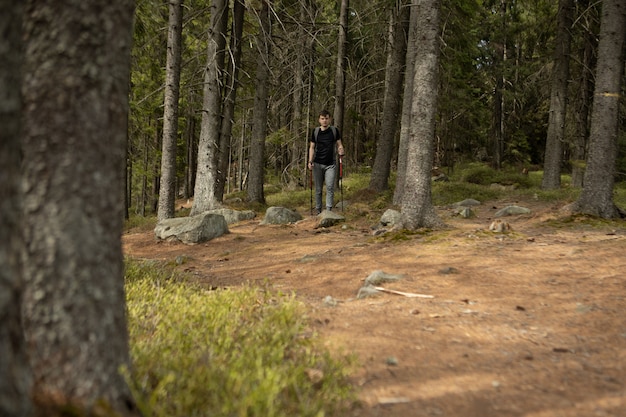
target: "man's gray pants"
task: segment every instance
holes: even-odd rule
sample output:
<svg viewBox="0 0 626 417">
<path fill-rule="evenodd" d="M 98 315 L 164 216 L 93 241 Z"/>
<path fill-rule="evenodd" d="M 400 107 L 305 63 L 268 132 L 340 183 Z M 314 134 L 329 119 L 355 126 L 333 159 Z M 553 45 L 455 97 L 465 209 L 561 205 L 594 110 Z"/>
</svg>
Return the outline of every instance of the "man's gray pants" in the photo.
<svg viewBox="0 0 626 417">
<path fill-rule="evenodd" d="M 331 210 L 334 204 L 334 190 L 336 174 L 336 164 L 326 165 L 315 163 L 313 167 L 313 176 L 315 184 L 316 211 L 321 212 L 322 208 L 322 199 L 323 185 L 326 184 L 326 209 Z"/>
</svg>

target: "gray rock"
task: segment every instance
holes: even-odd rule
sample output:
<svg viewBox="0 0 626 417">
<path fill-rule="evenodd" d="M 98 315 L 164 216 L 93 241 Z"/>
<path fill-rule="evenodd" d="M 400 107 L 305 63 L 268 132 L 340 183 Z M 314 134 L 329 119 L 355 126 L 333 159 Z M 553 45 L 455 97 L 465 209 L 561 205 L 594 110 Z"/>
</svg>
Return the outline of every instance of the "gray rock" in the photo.
<svg viewBox="0 0 626 417">
<path fill-rule="evenodd" d="M 339 214 L 332 211 L 324 211 L 318 215 L 319 220 L 318 227 L 330 227 L 345 221 L 345 217 Z"/>
<path fill-rule="evenodd" d="M 340 210 L 345 210 L 345 208 L 349 206 L 350 202 L 347 200 L 342 200 L 335 204 L 335 209 Z"/>
<path fill-rule="evenodd" d="M 402 216 L 401 212 L 391 209 L 387 209 L 383 214 L 380 219 L 380 224 L 385 227 L 388 226 L 402 225 Z"/>
<path fill-rule="evenodd" d="M 378 295 L 380 294 L 380 291 L 376 290 L 374 287 L 370 286 L 364 286 L 359 289 L 356 299 L 362 299 Z"/>
<path fill-rule="evenodd" d="M 217 214 L 204 213 L 195 216 L 166 219 L 159 221 L 154 230 L 155 234 L 158 239 L 167 240 L 175 239 L 187 244 L 192 244 L 204 242 L 220 236 L 224 234 L 229 233 L 228 226 L 224 217 Z"/>
<path fill-rule="evenodd" d="M 459 272 L 458 269 L 457 269 L 453 267 L 446 267 L 442 269 L 438 271 L 440 272 L 438 273 L 446 275 L 449 274 L 456 274 Z"/>
<path fill-rule="evenodd" d="M 337 306 L 337 300 L 332 297 L 333 296 L 327 295 L 323 300 L 324 305 L 331 307 L 333 307 Z"/>
<path fill-rule="evenodd" d="M 519 206 L 513 205 L 502 208 L 493 215 L 496 217 L 501 217 L 505 216 L 523 214 L 527 214 L 531 213 L 531 210 L 527 208 Z"/>
<path fill-rule="evenodd" d="M 475 217 L 475 213 L 468 207 L 461 207 L 457 212 L 458 215 L 464 218 L 470 218 Z"/>
<path fill-rule="evenodd" d="M 401 275 L 397 275 L 385 273 L 385 272 L 380 270 L 376 270 L 371 273 L 365 280 L 365 286 L 376 286 L 387 282 L 391 282 L 398 281 L 404 277 Z"/>
<path fill-rule="evenodd" d="M 273 224 L 287 224 L 294 223 L 300 220 L 302 220 L 302 216 L 294 210 L 289 209 L 284 207 L 269 207 L 266 211 L 264 219 L 261 223 L 262 225 Z"/>
<path fill-rule="evenodd" d="M 253 219 L 257 214 L 253 211 L 250 210 L 240 211 L 230 209 L 222 208 L 220 209 L 216 209 L 207 211 L 207 213 L 214 214 L 218 214 L 223 216 L 228 224 L 237 223 L 241 221 Z"/>
<path fill-rule="evenodd" d="M 453 204 L 455 205 L 453 206 L 462 207 L 469 207 L 481 205 L 481 202 L 477 200 L 473 199 L 466 199 L 461 201 Z"/>
</svg>

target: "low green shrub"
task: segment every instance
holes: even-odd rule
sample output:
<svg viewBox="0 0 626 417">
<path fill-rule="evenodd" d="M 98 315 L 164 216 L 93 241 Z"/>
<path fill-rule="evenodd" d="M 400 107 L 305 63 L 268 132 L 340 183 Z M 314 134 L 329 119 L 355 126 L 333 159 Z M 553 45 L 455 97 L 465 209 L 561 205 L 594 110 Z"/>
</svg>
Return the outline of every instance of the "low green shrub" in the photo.
<svg viewBox="0 0 626 417">
<path fill-rule="evenodd" d="M 433 204 L 437 206 L 447 205 L 467 199 L 474 199 L 482 202 L 499 198 L 504 193 L 500 190 L 491 188 L 476 184 L 461 182 L 435 182 L 432 186 L 432 196 Z"/>
<path fill-rule="evenodd" d="M 157 223 L 157 219 L 155 215 L 142 216 L 137 214 L 131 214 L 125 222 L 124 226 L 124 230 L 137 230 L 144 231 L 154 229 Z"/>
<path fill-rule="evenodd" d="M 333 357 L 314 336 L 309 336 L 305 307 L 292 296 L 276 293 L 266 288 L 225 289 L 212 291 L 186 282 L 164 265 L 127 260 L 126 288 L 133 369 L 129 379 L 144 415 L 161 417 L 224 416 L 269 417 L 341 415 L 354 399 L 352 388 L 348 381 L 348 371 L 353 362 L 350 356 Z"/>
</svg>

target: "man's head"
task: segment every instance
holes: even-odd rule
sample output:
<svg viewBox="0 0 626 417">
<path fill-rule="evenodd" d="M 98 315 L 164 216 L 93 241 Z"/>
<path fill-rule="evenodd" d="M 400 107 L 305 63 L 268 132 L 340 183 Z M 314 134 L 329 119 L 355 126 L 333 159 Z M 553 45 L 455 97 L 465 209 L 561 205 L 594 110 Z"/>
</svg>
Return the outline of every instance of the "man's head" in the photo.
<svg viewBox="0 0 626 417">
<path fill-rule="evenodd" d="M 326 110 L 322 110 L 319 114 L 319 122 L 320 126 L 325 127 L 329 126 L 331 119 L 330 113 Z"/>
</svg>

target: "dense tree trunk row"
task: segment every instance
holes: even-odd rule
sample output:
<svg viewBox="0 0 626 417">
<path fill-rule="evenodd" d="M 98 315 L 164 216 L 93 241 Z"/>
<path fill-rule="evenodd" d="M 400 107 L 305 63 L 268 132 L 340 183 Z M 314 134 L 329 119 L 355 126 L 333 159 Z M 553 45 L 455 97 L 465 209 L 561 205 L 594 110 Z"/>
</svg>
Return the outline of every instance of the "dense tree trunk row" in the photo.
<svg viewBox="0 0 626 417">
<path fill-rule="evenodd" d="M 306 183 L 304 164 L 307 138 L 318 111 L 323 108 L 333 109 L 334 122 L 342 131 L 348 166 L 371 165 L 370 189 L 380 191 L 392 186 L 397 203 L 402 192 L 404 151 L 400 106 L 409 80 L 404 75 L 406 36 L 394 36 L 406 30 L 407 17 L 395 16 L 421 4 L 404 0 L 350 3 L 306 0 L 288 4 L 282 1 L 251 3 L 236 1 L 231 9 L 222 0 L 190 3 L 182 37 L 186 39 L 181 80 L 184 126 L 194 126 L 184 135 L 179 131 L 178 147 L 186 157 L 169 160 L 169 171 L 176 172 L 176 197 L 195 197 L 193 214 L 220 205 L 227 183 L 231 192 L 244 187 L 249 201 L 264 202 L 263 185 L 269 172 L 289 188 Z M 560 4 L 541 0 L 532 7 L 524 2 L 501 0 L 461 2 L 446 0 L 442 2 L 439 92 L 435 129 L 433 165 L 453 170 L 455 163 L 476 160 L 489 163 L 496 167 L 545 168 L 543 188 L 560 187 L 560 174 L 572 171 L 572 185 L 583 186 L 582 175 L 588 148 L 589 117 L 593 96 L 594 38 L 600 25 L 593 19 L 602 4 L 561 0 Z M 159 9 L 143 7 L 138 11 L 137 50 L 133 75 L 133 107 L 130 141 L 136 142 L 150 131 L 162 127 L 146 124 L 140 110 L 161 107 L 159 77 L 143 77 L 143 73 L 159 73 L 158 67 L 145 66 L 165 56 L 165 41 L 158 50 L 160 33 L 143 22 Z M 152 147 L 130 146 L 134 182 L 128 182 L 130 201 L 151 207 L 150 199 L 166 192 L 165 178 L 153 188 L 139 187 L 144 176 L 151 177 L 153 171 L 143 166 L 142 159 L 159 155 Z M 203 25 L 208 19 L 208 54 L 202 60 Z M 265 6 L 275 25 L 264 27 L 261 10 L 252 8 Z M 397 183 L 387 183 L 395 167 Z M 145 36 L 152 42 L 149 46 L 142 41 Z M 387 28 L 388 39 L 379 35 Z M 299 42 L 290 41 L 295 32 Z M 225 53 L 228 38 L 231 51 Z M 203 121 L 198 129 L 195 117 Z M 397 22 L 390 26 L 390 15 Z M 232 23 L 228 32 L 226 19 Z"/>
</svg>

